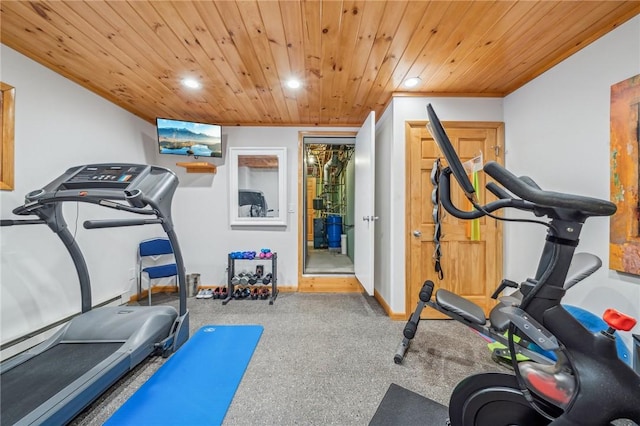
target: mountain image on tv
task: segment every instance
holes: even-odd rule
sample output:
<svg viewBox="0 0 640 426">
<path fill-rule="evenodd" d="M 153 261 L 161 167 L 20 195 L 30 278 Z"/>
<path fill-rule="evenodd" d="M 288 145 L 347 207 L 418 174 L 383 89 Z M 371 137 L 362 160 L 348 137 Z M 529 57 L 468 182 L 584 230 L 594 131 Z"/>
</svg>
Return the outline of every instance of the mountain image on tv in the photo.
<svg viewBox="0 0 640 426">
<path fill-rule="evenodd" d="M 189 155 L 207 157 L 222 157 L 221 136 L 221 127 L 217 125 L 172 120 L 159 118 L 157 121 L 157 126 L 159 149 L 161 154 L 166 154 Z"/>
</svg>

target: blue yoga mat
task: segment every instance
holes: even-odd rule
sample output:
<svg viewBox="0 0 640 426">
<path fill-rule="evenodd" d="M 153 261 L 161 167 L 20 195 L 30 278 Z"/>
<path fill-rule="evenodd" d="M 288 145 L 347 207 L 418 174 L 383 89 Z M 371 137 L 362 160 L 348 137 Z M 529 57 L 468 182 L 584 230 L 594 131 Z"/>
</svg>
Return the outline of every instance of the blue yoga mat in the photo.
<svg viewBox="0 0 640 426">
<path fill-rule="evenodd" d="M 156 373 L 118 410 L 107 420 L 106 425 L 220 425 L 224 418 L 260 338 L 263 330 L 263 326 L 253 325 L 212 325 L 203 327 L 160 367 Z"/>
</svg>

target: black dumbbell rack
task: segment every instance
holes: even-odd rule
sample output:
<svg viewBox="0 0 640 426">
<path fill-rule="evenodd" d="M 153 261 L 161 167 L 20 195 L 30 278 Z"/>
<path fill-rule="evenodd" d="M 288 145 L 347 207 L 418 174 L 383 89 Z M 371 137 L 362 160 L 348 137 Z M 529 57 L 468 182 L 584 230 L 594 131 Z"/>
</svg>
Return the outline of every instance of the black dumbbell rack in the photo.
<svg viewBox="0 0 640 426">
<path fill-rule="evenodd" d="M 266 263 L 271 262 L 271 271 L 272 276 L 270 284 L 257 284 L 253 285 L 247 284 L 242 284 L 243 287 L 256 288 L 263 288 L 267 286 L 271 287 L 270 295 L 268 299 L 271 306 L 277 297 L 278 293 L 277 284 L 277 253 L 272 253 L 272 257 L 269 259 L 257 257 L 253 259 L 236 258 L 232 258 L 231 254 L 228 254 L 227 282 L 228 290 L 227 297 L 223 299 L 222 304 L 225 305 L 234 298 L 233 295 L 237 284 L 233 284 L 232 279 L 236 274 L 236 262 L 249 262 L 253 263 L 260 262 Z M 248 301 L 253 299 L 247 298 Z M 265 270 L 265 275 L 268 270 Z"/>
</svg>

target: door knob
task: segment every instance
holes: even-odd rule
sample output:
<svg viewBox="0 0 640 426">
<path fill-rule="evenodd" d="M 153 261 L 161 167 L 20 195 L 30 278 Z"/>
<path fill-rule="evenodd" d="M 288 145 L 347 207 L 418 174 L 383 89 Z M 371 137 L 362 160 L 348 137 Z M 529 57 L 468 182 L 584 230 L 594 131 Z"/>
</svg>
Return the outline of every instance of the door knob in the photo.
<svg viewBox="0 0 640 426">
<path fill-rule="evenodd" d="M 415 230 L 414 229 L 413 234 L 416 237 L 420 237 L 422 235 L 421 231 L 417 230 Z"/>
</svg>

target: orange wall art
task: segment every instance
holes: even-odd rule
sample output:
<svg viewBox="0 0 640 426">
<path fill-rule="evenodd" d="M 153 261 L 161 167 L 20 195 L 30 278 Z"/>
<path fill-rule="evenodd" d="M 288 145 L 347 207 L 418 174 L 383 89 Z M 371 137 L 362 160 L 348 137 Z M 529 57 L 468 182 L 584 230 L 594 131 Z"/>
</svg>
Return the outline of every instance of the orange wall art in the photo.
<svg viewBox="0 0 640 426">
<path fill-rule="evenodd" d="M 640 74 L 611 86 L 610 149 L 611 180 L 610 185 L 611 201 L 617 205 L 617 212 L 611 217 L 610 226 L 610 268 L 621 272 L 640 275 L 640 201 L 639 197 L 640 177 Z"/>
</svg>

